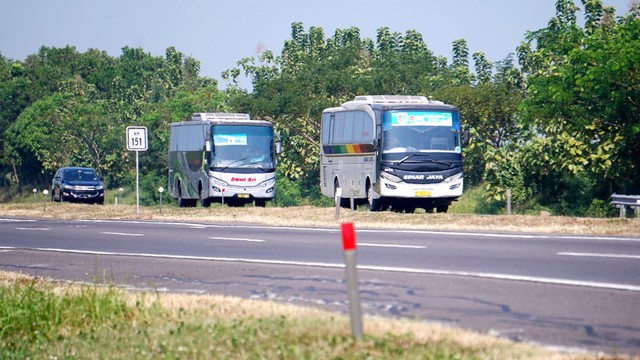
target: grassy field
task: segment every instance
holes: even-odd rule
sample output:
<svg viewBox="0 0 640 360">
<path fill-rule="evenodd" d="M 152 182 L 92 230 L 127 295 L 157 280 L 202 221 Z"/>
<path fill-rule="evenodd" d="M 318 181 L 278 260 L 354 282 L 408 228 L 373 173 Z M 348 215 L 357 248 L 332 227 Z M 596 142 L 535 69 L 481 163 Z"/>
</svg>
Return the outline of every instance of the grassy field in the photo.
<svg viewBox="0 0 640 360">
<path fill-rule="evenodd" d="M 144 293 L 125 292 L 114 287 L 69 284 L 30 278 L 14 273 L 0 272 L 0 354 L 3 359 L 283 359 L 622 359 L 617 357 L 591 353 L 559 353 L 528 344 L 516 343 L 473 332 L 407 320 L 364 318 L 364 339 L 358 340 L 351 337 L 348 317 L 316 309 L 290 306 L 272 302 L 247 300 L 222 296 Z"/>
</svg>

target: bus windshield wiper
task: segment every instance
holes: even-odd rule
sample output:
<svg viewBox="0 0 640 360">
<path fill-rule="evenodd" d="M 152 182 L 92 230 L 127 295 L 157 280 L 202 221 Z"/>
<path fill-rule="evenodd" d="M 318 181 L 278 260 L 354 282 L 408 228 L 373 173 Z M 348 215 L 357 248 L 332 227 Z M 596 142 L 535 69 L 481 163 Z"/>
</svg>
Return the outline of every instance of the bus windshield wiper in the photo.
<svg viewBox="0 0 640 360">
<path fill-rule="evenodd" d="M 415 163 L 419 163 L 426 162 L 442 164 L 449 165 L 449 166 L 453 164 L 454 163 L 459 163 L 463 161 L 459 160 L 444 160 L 428 159 L 425 159 L 421 160 L 412 161 Z M 416 155 L 424 155 L 426 154 L 422 154 L 412 153 L 407 155 L 403 158 L 396 162 L 396 164 L 400 164 L 404 162 L 410 158 Z"/>
<path fill-rule="evenodd" d="M 243 162 L 247 160 L 249 158 L 247 157 L 239 159 L 238 159 L 231 162 L 225 166 L 219 171 L 222 172 L 223 172 L 232 165 L 237 163 L 239 162 Z"/>
<path fill-rule="evenodd" d="M 418 154 L 414 153 L 412 153 L 405 156 L 405 157 L 396 162 L 396 164 L 400 164 L 402 163 L 411 157 Z"/>
</svg>

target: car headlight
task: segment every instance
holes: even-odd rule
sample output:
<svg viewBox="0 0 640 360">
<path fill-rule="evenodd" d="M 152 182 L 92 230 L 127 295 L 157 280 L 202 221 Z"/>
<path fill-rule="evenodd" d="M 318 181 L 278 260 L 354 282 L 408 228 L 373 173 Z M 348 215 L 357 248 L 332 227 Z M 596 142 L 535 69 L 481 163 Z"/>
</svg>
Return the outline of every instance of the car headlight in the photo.
<svg viewBox="0 0 640 360">
<path fill-rule="evenodd" d="M 402 182 L 402 179 L 396 176 L 384 171 L 381 171 L 380 174 L 381 177 L 392 182 L 397 183 Z"/>
<path fill-rule="evenodd" d="M 68 185 L 66 185 L 66 184 L 61 187 L 64 189 L 74 189 L 74 186 Z"/>
<path fill-rule="evenodd" d="M 104 188 L 104 186 L 103 185 L 99 185 L 94 188 L 97 190 L 103 190 Z"/>
</svg>

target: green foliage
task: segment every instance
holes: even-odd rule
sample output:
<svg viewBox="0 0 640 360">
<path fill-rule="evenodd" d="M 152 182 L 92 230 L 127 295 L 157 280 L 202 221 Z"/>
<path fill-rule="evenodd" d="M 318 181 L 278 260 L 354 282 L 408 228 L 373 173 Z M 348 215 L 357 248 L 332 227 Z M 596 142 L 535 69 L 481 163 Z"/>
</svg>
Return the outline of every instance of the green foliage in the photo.
<svg viewBox="0 0 640 360">
<path fill-rule="evenodd" d="M 81 54 L 69 46 L 61 49 L 44 47 L 24 61 L 9 63 L 5 58 L 0 64 L 0 99 L 16 99 L 9 104 L 2 104 L 0 115 L 1 146 L 0 167 L 5 175 L 8 171 L 17 185 L 22 177 L 31 182 L 36 179 L 40 182 L 48 181 L 59 166 L 91 166 L 104 176 L 109 186 L 117 186 L 128 178 L 135 169 L 125 145 L 125 128 L 131 125 L 148 125 L 150 150 L 146 153 L 152 159 L 141 157 L 141 164 L 145 171 L 157 174 L 166 174 L 166 150 L 169 122 L 185 119 L 190 112 L 226 110 L 226 96 L 219 92 L 213 80 L 199 77 L 199 61 L 185 57 L 173 47 L 167 48 L 165 57 L 154 57 L 140 49 L 124 47 L 120 57 L 114 58 L 93 48 Z"/>
<path fill-rule="evenodd" d="M 69 291 L 66 295 L 62 296 L 49 289 L 43 289 L 32 282 L 28 284 L 0 285 L 0 340 L 0 351 L 8 358 L 29 358 L 34 354 L 38 354 L 41 348 L 55 342 L 64 341 L 68 338 L 90 339 L 92 332 L 99 328 L 112 326 L 124 322 L 134 312 L 126 304 L 124 298 L 113 288 L 104 289 L 95 287 L 81 287 L 78 292 Z"/>
<path fill-rule="evenodd" d="M 515 205 L 521 204 L 531 197 L 534 191 L 525 185 L 525 174 L 521 167 L 522 161 L 513 149 L 505 148 L 499 148 L 486 153 L 487 160 L 484 178 L 487 192 L 486 196 L 493 200 L 503 202 L 507 201 L 507 191 L 511 190 L 511 202 Z"/>
<path fill-rule="evenodd" d="M 302 192 L 300 188 L 299 184 L 294 181 L 290 180 L 285 176 L 278 176 L 277 181 L 276 193 L 276 197 L 275 201 L 278 206 L 283 207 L 297 206 L 301 204 L 302 196 Z"/>
<path fill-rule="evenodd" d="M 611 193 L 633 193 L 640 187 L 640 17 L 637 6 L 626 15 L 616 19 L 614 9 L 597 0 L 583 0 L 585 24 L 582 28 L 575 13 L 582 10 L 571 0 L 557 0 L 555 15 L 544 28 L 529 32 L 516 51 L 519 67 L 515 66 L 513 53 L 492 64 L 480 50 L 472 55 L 474 74 L 470 69 L 469 47 L 465 38 L 452 41 L 452 60 L 432 54 L 420 33 L 411 29 L 402 34 L 380 26 L 374 39 L 362 38 L 358 27 L 339 29 L 329 35 L 320 27 L 294 22 L 280 54 L 266 50 L 254 57 L 245 58 L 223 74 L 228 88 L 219 92 L 216 81 L 199 76 L 200 62 L 169 46 L 163 56 L 153 56 L 139 48 L 125 47 L 117 58 L 93 48 L 81 54 L 73 47 L 56 48 L 44 46 L 21 62 L 0 55 L 0 168 L 3 184 L 22 186 L 48 183 L 57 167 L 69 165 L 95 166 L 110 187 L 129 186 L 135 173 L 134 153 L 125 150 L 125 128 L 133 124 L 149 127 L 149 150 L 140 154 L 140 168 L 150 192 L 142 202 L 157 203 L 157 188 L 166 178 L 169 123 L 183 120 L 193 112 L 238 111 L 273 122 L 282 139 L 284 152 L 279 156 L 279 205 L 327 203 L 318 190 L 320 119 L 322 110 L 364 94 L 393 94 L 424 95 L 459 106 L 465 138 L 463 149 L 466 186 L 484 186 L 488 206 L 476 211 L 492 211 L 493 204 L 504 202 L 504 189 L 512 188 L 514 204 L 526 211 L 536 205 L 560 214 L 607 214 L 605 205 Z M 242 75 L 251 79 L 251 92 L 239 86 Z M 572 186 L 583 186 L 578 194 Z"/>
<path fill-rule="evenodd" d="M 526 162 L 533 177 L 540 179 L 540 191 L 549 195 L 542 201 L 557 204 L 556 211 L 572 214 L 584 214 L 594 198 L 604 200 L 613 192 L 624 193 L 636 191 L 640 185 L 640 168 L 637 163 L 640 152 L 640 135 L 634 130 L 640 122 L 640 30 L 640 18 L 633 12 L 613 22 L 612 9 L 603 7 L 600 0 L 585 1 L 586 30 L 581 29 L 575 22 L 576 7 L 570 0 L 557 1 L 556 16 L 549 23 L 548 27 L 528 34 L 528 41 L 519 48 L 520 64 L 527 73 L 528 90 L 520 111 L 523 121 L 535 131 L 535 138 L 527 144 L 529 156 Z M 600 185 L 587 187 L 592 193 L 584 194 L 584 187 L 578 195 L 571 186 L 564 186 L 576 182 L 576 178 L 581 183 Z"/>
<path fill-rule="evenodd" d="M 166 174 L 160 175 L 153 173 L 148 173 L 140 176 L 139 185 L 139 196 L 141 205 L 150 206 L 160 205 L 160 196 L 159 187 L 167 188 L 167 178 Z M 163 202 L 167 203 L 171 201 L 165 192 L 163 195 Z M 135 179 L 133 183 L 135 189 Z"/>
</svg>

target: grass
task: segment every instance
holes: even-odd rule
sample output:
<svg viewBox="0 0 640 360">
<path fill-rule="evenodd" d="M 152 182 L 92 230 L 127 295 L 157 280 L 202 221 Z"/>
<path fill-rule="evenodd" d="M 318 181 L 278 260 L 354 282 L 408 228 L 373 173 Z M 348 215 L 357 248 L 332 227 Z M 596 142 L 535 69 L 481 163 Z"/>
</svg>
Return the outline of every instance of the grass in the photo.
<svg viewBox="0 0 640 360">
<path fill-rule="evenodd" d="M 364 338 L 359 341 L 351 337 L 348 318 L 318 309 L 295 307 L 272 302 L 249 300 L 221 296 L 147 293 L 131 293 L 115 288 L 52 282 L 7 272 L 0 272 L 0 353 L 3 359 L 123 359 L 145 359 L 149 358 L 186 359 L 614 359 L 598 354 L 571 354 L 554 352 L 532 345 L 517 343 L 472 332 L 413 321 L 370 318 L 364 320 Z"/>
</svg>

